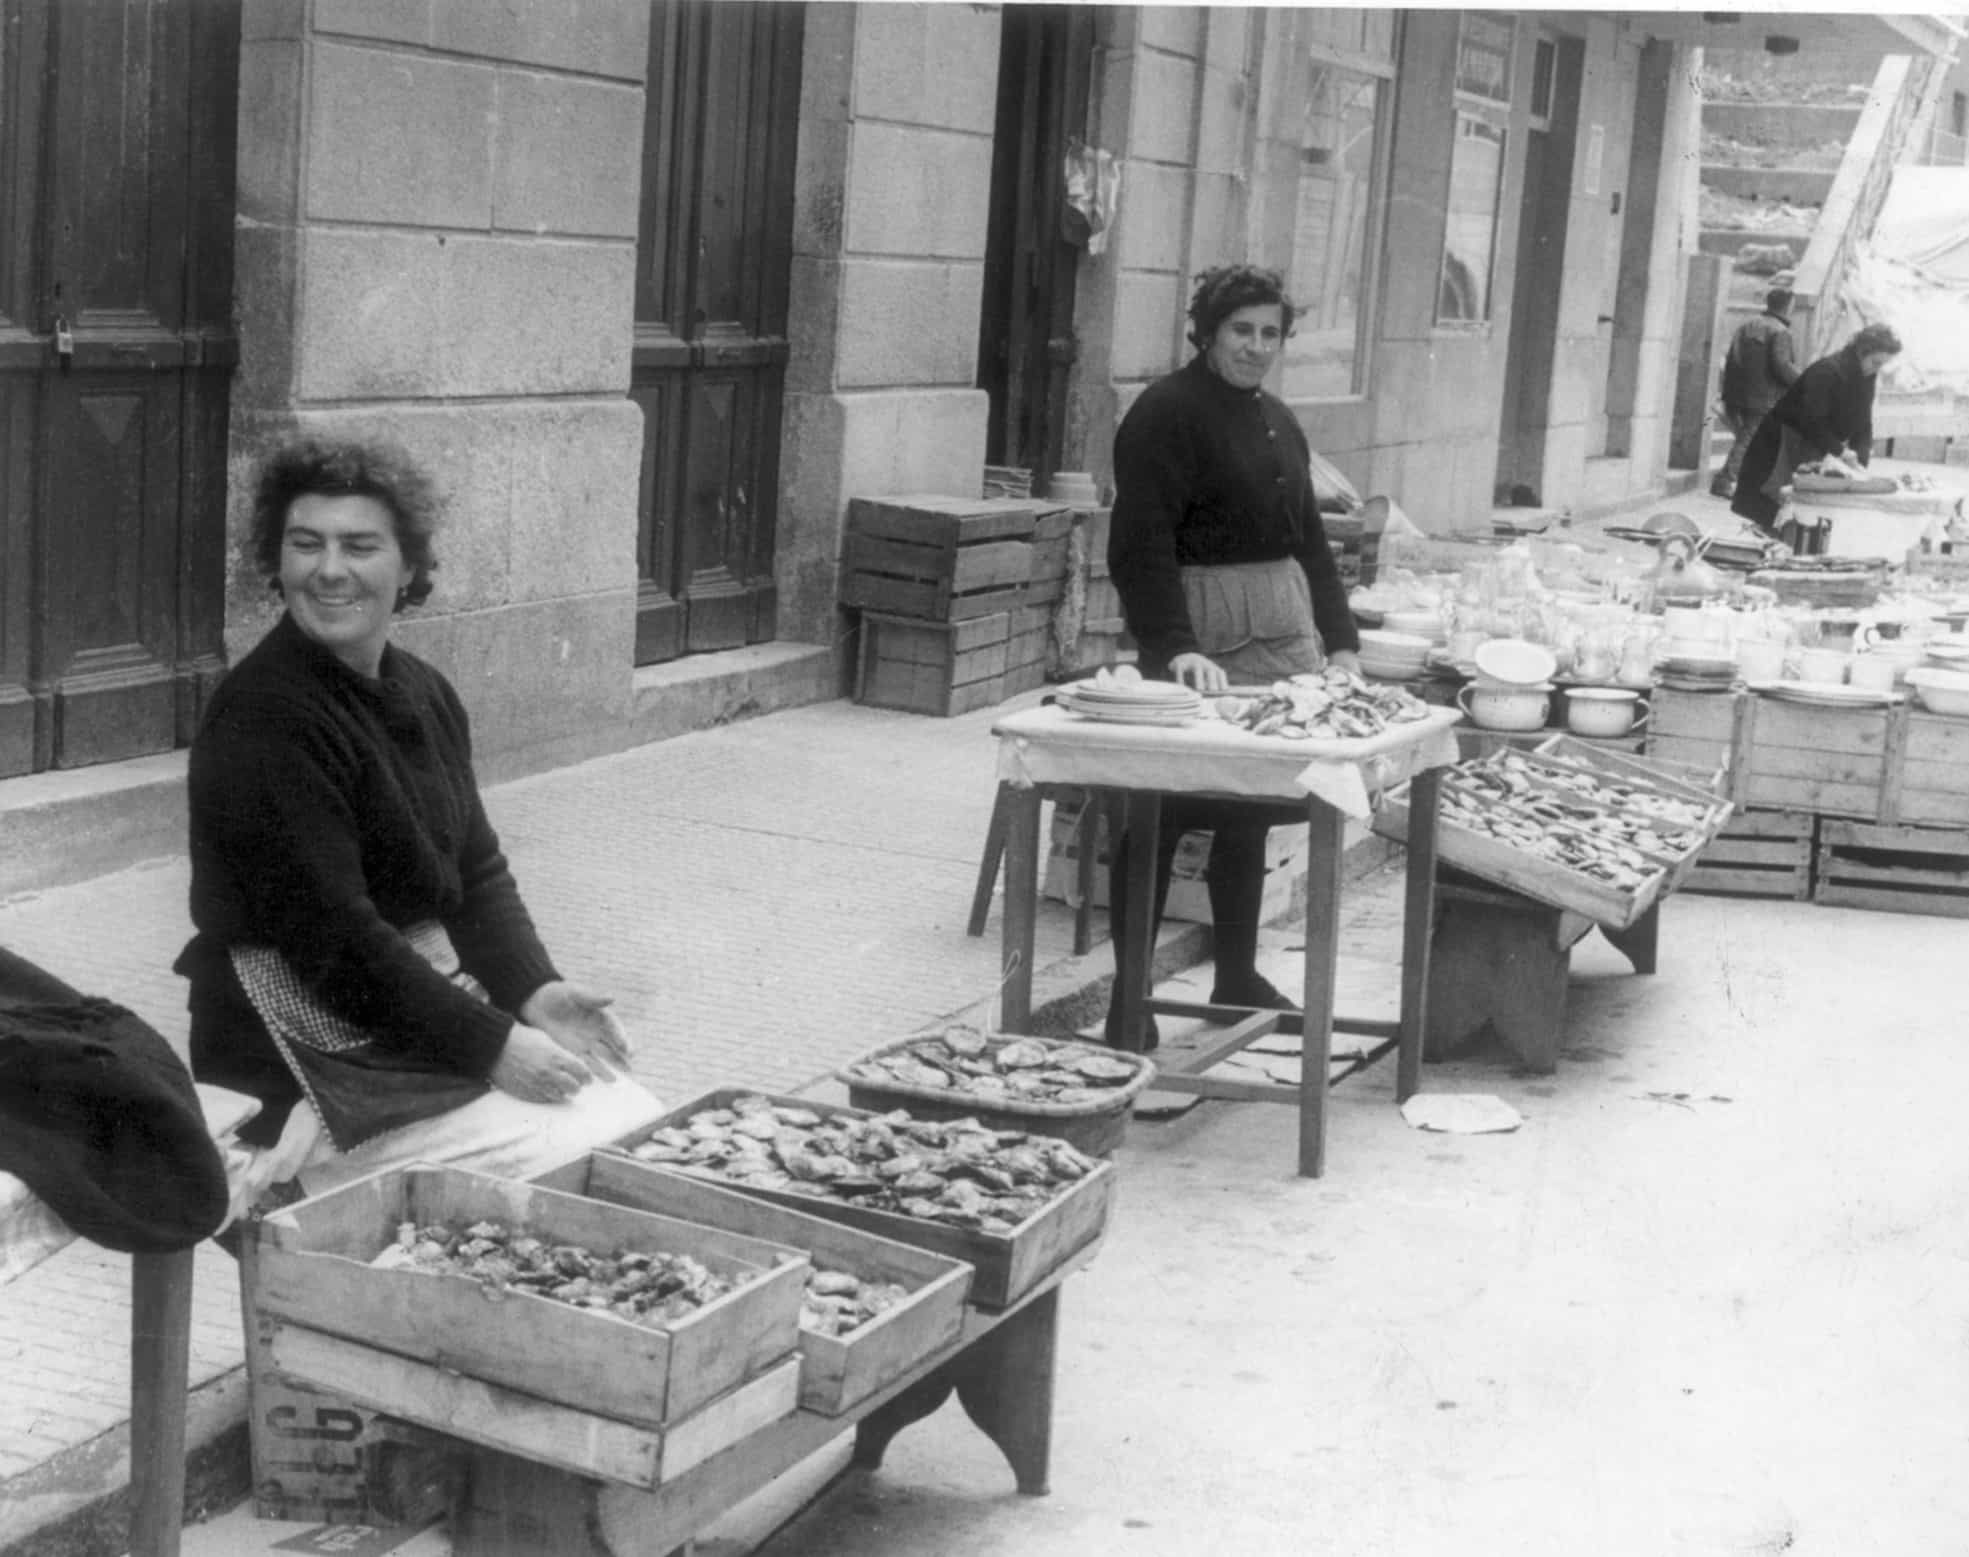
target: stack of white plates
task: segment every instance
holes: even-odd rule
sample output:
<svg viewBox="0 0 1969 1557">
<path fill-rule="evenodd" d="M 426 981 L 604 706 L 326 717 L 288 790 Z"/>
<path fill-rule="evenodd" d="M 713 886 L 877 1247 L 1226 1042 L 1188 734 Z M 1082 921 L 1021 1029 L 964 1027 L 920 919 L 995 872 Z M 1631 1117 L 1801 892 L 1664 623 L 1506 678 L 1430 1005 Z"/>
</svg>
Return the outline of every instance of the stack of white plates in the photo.
<svg viewBox="0 0 1969 1557">
<path fill-rule="evenodd" d="M 1129 683 L 1102 684 L 1092 680 L 1084 680 L 1064 685 L 1057 696 L 1058 705 L 1080 716 L 1109 722 L 1156 725 L 1185 724 L 1199 717 L 1202 711 L 1202 699 L 1194 689 L 1172 682 L 1141 680 Z"/>
<path fill-rule="evenodd" d="M 1424 673 L 1433 644 L 1431 639 L 1418 635 L 1393 631 L 1368 629 L 1360 631 L 1359 662 L 1364 674 L 1381 680 L 1410 680 Z"/>
</svg>

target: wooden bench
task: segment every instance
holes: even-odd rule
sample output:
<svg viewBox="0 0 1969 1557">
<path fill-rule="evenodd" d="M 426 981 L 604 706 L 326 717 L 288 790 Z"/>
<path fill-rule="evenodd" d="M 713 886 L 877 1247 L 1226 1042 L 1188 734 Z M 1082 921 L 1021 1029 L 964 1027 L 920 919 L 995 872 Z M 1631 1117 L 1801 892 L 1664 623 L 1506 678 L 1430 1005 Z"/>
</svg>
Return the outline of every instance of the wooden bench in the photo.
<svg viewBox="0 0 1969 1557">
<path fill-rule="evenodd" d="M 1596 924 L 1592 919 L 1447 870 L 1437 882 L 1438 909 L 1432 950 L 1424 1054 L 1433 1061 L 1463 1048 L 1488 1027 L 1528 1071 L 1547 1074 L 1555 1070 L 1564 1035 L 1571 949 L 1595 927 L 1628 958 L 1637 975 L 1656 972 L 1659 901 L 1624 931 Z"/>
</svg>

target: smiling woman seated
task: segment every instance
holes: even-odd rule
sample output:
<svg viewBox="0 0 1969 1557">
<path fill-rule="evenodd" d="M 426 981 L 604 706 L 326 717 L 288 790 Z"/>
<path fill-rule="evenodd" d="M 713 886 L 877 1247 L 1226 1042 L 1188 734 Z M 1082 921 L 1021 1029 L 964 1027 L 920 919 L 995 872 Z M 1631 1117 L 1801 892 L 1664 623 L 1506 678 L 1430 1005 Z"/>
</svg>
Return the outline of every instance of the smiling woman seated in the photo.
<svg viewBox="0 0 1969 1557">
<path fill-rule="evenodd" d="M 431 595 L 438 499 L 429 478 L 393 446 L 308 441 L 275 450 L 259 477 L 249 554 L 287 607 L 280 621 L 219 685 L 192 749 L 189 772 L 191 911 L 197 933 L 175 965 L 190 980 L 191 1056 L 197 1078 L 259 1098 L 263 1111 L 240 1135 L 261 1151 L 234 1204 L 293 1179 L 309 1194 L 398 1161 L 441 1161 L 523 1178 L 657 1116 L 661 1104 L 627 1075 L 628 1042 L 605 996 L 563 979 L 540 940 L 483 806 L 472 768 L 469 721 L 455 690 L 435 668 L 389 642 L 396 615 Z"/>
</svg>

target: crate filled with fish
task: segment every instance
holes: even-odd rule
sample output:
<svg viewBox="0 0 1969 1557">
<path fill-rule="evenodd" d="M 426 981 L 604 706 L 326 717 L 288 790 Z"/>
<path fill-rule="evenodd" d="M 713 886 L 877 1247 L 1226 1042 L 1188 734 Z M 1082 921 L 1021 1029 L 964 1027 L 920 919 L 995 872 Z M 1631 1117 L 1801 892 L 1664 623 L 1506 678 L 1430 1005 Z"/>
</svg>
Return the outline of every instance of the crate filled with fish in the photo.
<svg viewBox="0 0 1969 1557">
<path fill-rule="evenodd" d="M 805 1251 L 810 1259 L 800 1315 L 800 1406 L 819 1415 L 840 1415 L 958 1342 L 975 1273 L 969 1263 L 725 1187 L 710 1179 L 670 1172 L 620 1153 L 604 1151 L 559 1168 L 534 1182 L 611 1204 L 685 1219 Z"/>
<path fill-rule="evenodd" d="M 971 1301 L 986 1308 L 1006 1307 L 1104 1232 L 1114 1192 L 1114 1167 L 1062 1139 L 1021 1130 L 994 1129 L 975 1118 L 932 1120 L 901 1109 L 879 1113 L 726 1088 L 695 1100 L 616 1142 L 614 1149 L 662 1169 L 696 1177 L 970 1263 L 976 1270 Z"/>
<path fill-rule="evenodd" d="M 995 1034 L 964 1024 L 955 1024 L 883 1046 L 842 1068 L 836 1075 L 848 1086 L 850 1105 L 878 1112 L 900 1106 L 921 1119 L 976 1118 L 990 1126 L 1064 1138 L 1091 1155 L 1105 1155 L 1120 1144 L 1133 1103 L 1156 1073 L 1149 1059 L 1082 1042 Z"/>
<path fill-rule="evenodd" d="M 799 1319 L 812 1261 L 803 1249 L 703 1223 L 463 1170 L 419 1164 L 375 1174 L 263 1218 L 254 1255 L 254 1307 L 272 1331 L 271 1356 L 280 1371 L 424 1426 L 587 1473 L 643 1486 L 797 1408 Z"/>
<path fill-rule="evenodd" d="M 1461 762 L 1442 773 L 1437 831 L 1438 854 L 1444 864 L 1616 929 L 1628 927 L 1687 875 L 1730 815 L 1729 802 L 1638 759 L 1596 749 L 1581 756 L 1574 741 L 1526 751 L 1501 750 Z M 1374 828 L 1388 837 L 1407 838 L 1409 786 L 1390 795 L 1375 817 Z"/>
</svg>

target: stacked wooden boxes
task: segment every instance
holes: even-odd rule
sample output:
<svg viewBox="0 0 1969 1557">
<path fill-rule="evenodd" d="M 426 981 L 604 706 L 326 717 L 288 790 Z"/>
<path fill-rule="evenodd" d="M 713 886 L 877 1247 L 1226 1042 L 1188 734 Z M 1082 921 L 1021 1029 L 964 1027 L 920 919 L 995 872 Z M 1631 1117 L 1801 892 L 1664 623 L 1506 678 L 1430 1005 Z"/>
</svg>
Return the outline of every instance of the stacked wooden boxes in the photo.
<svg viewBox="0 0 1969 1557">
<path fill-rule="evenodd" d="M 1005 695 L 1010 697 L 1043 685 L 1053 661 L 1054 624 L 1067 594 L 1076 511 L 1068 506 L 1042 508 L 1037 515 L 1033 534 L 1031 574 L 1013 620 L 1009 643 Z"/>
<path fill-rule="evenodd" d="M 1969 917 L 1969 721 L 1909 709 L 1901 711 L 1892 740 L 1889 780 L 1877 816 L 1866 820 L 1825 820 L 1819 830 L 1815 901 L 1828 905 Z"/>
<path fill-rule="evenodd" d="M 1018 620 L 1032 572 L 1035 533 L 1042 505 L 1033 500 L 919 496 L 852 500 L 843 567 L 842 604 L 862 611 L 857 699 L 871 705 L 950 717 L 1002 701 L 1014 653 L 1030 650 L 1030 626 Z"/>
</svg>

